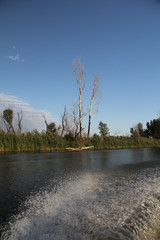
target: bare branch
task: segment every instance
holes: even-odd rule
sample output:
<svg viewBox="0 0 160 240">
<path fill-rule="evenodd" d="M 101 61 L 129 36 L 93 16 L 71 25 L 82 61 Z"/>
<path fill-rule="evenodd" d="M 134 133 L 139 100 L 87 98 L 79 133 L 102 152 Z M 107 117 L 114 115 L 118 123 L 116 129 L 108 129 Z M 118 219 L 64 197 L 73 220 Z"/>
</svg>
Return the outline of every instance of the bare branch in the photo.
<svg viewBox="0 0 160 240">
<path fill-rule="evenodd" d="M 20 112 L 17 112 L 17 117 L 18 117 L 17 121 L 18 129 L 18 134 L 21 134 L 22 128 L 22 123 L 23 115 L 22 108 Z"/>
<path fill-rule="evenodd" d="M 90 103 L 89 115 L 88 128 L 88 132 L 87 136 L 89 139 L 90 133 L 91 120 L 92 110 L 93 106 L 94 106 L 95 110 L 96 109 L 95 113 L 98 112 L 98 104 L 99 104 L 101 99 L 101 95 L 99 91 L 99 78 L 96 72 L 95 74 L 92 88 L 92 93 Z M 97 96 L 99 96 L 98 99 L 99 100 L 95 102 L 94 105 L 93 105 L 93 102 Z"/>
<path fill-rule="evenodd" d="M 62 130 L 61 133 L 61 138 L 63 136 L 66 126 L 66 107 L 65 105 L 64 110 L 62 117 L 61 123 L 62 127 L 61 125 Z"/>
<path fill-rule="evenodd" d="M 77 137 L 78 135 L 78 129 L 79 123 L 77 115 L 78 113 L 78 106 L 77 101 L 76 103 L 73 99 L 73 111 L 72 112 L 73 116 L 74 130 L 74 136 Z"/>
<path fill-rule="evenodd" d="M 47 130 L 49 123 L 48 125 L 47 119 L 45 114 L 42 114 L 42 116 L 46 125 L 46 130 Z"/>
<path fill-rule="evenodd" d="M 65 105 L 64 111 L 62 117 L 61 123 L 62 127 L 61 125 L 62 132 L 61 130 L 61 136 L 65 135 L 64 134 L 64 133 L 68 133 L 68 134 L 72 132 L 71 127 L 69 121 L 70 123 L 69 118 L 69 113 L 68 115 L 66 107 Z"/>
</svg>

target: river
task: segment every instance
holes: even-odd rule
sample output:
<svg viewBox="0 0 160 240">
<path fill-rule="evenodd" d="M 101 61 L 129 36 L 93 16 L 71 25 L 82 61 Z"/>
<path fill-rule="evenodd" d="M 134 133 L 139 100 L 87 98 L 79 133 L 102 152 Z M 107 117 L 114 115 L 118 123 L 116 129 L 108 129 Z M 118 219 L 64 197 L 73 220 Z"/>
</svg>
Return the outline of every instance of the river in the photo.
<svg viewBox="0 0 160 240">
<path fill-rule="evenodd" d="M 160 239 L 160 149 L 146 148 L 140 149 L 130 149 L 76 152 L 54 153 L 0 154 L 0 232 L 2 240 L 83 240 L 122 240 L 141 240 L 146 239 L 151 240 Z"/>
</svg>

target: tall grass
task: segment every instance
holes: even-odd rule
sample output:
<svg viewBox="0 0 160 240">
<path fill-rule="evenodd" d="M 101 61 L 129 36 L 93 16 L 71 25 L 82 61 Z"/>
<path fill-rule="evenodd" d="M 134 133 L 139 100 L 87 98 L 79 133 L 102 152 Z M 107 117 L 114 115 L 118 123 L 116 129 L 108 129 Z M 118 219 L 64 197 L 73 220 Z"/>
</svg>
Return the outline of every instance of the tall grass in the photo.
<svg viewBox="0 0 160 240">
<path fill-rule="evenodd" d="M 91 142 L 93 145 L 95 149 L 104 149 L 121 148 L 130 148 L 147 147 L 160 147 L 160 140 L 155 139 L 151 139 L 143 137 L 139 137 L 135 138 L 131 137 L 112 137 L 114 136 L 106 137 L 99 136 L 95 134 L 94 134 L 91 140 Z"/>
<path fill-rule="evenodd" d="M 41 133 L 35 130 L 31 132 L 27 132 L 20 135 L 12 133 L 10 133 L 0 132 L 0 151 L 3 152 L 13 151 L 14 152 L 21 151 L 52 151 L 58 149 L 63 149 L 67 147 L 70 147 L 69 142 L 64 138 L 62 138 L 59 136 L 51 133 L 47 134 L 43 132 Z"/>
<path fill-rule="evenodd" d="M 132 137 L 105 137 L 94 134 L 90 139 L 84 138 L 80 141 L 78 139 L 67 137 L 60 137 L 59 135 L 49 132 L 48 134 L 44 131 L 40 133 L 36 130 L 32 130 L 34 131 L 24 133 L 20 135 L 13 133 L 5 133 L 4 131 L 0 131 L 0 152 L 12 152 L 33 151 L 31 152 L 38 151 L 53 151 L 57 150 L 61 151 L 69 147 L 87 146 L 94 146 L 94 149 L 104 149 L 125 148 L 149 147 L 160 147 L 160 140 L 141 137 L 134 138 Z"/>
</svg>

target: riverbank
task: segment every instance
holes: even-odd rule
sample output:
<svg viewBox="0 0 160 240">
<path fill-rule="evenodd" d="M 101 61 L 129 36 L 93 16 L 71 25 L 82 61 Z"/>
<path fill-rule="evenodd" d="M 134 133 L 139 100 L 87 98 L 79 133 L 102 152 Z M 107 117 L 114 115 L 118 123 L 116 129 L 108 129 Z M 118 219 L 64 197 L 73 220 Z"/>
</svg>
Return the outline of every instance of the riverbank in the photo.
<svg viewBox="0 0 160 240">
<path fill-rule="evenodd" d="M 0 135 L 0 153 L 27 152 L 54 152 L 75 151 L 98 150 L 102 150 L 130 148 L 137 148 L 160 147 L 160 139 L 154 139 L 142 137 L 136 137 L 138 138 L 120 136 L 114 137 L 113 136 L 105 137 L 95 134 L 89 139 L 85 138 L 79 139 L 71 137 L 61 137 L 57 135 L 53 134 L 40 133 L 36 131 L 30 132 L 19 135 L 11 133 L 7 133 L 1 132 Z"/>
<path fill-rule="evenodd" d="M 120 136 L 114 137 L 113 136 L 107 137 L 101 137 L 97 135 L 92 137 L 92 143 L 95 149 L 103 150 L 104 149 L 112 149 L 129 148 L 139 148 L 156 147 L 160 147 L 160 140 L 158 139 L 149 138 L 141 137 L 136 137 L 138 138 Z"/>
<path fill-rule="evenodd" d="M 109 146 L 105 148 L 99 147 L 92 147 L 74 148 L 55 148 L 37 149 L 29 149 L 25 150 L 21 149 L 19 150 L 15 150 L 5 149 L 7 150 L 0 149 L 0 154 L 6 154 L 23 153 L 45 153 L 68 152 L 79 152 L 83 151 L 100 150 L 108 150 L 123 149 L 127 149 L 144 148 L 160 148 L 160 145 L 138 145 L 134 146 L 129 145 L 131 146 Z"/>
<path fill-rule="evenodd" d="M 81 151 L 96 150 L 93 146 L 89 147 L 75 148 L 54 148 L 48 149 L 50 148 L 44 149 L 36 149 L 38 150 L 31 149 L 23 151 L 24 150 L 11 151 L 8 149 L 5 150 L 7 151 L 4 151 L 0 149 L 0 154 L 6 153 L 10 154 L 11 153 L 46 153 L 61 152 L 77 152 Z"/>
</svg>

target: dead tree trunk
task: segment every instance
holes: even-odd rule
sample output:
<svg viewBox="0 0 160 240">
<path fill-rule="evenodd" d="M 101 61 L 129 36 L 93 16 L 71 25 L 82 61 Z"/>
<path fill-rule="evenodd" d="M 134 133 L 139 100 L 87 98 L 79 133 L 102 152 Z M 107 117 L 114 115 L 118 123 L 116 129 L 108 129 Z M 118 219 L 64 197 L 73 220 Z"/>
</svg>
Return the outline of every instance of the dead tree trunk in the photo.
<svg viewBox="0 0 160 240">
<path fill-rule="evenodd" d="M 17 122 L 18 130 L 18 134 L 21 134 L 22 130 L 22 124 L 23 114 L 22 110 L 19 112 L 17 112 Z"/>
<path fill-rule="evenodd" d="M 78 135 L 78 131 L 79 123 L 77 115 L 78 111 L 78 106 L 76 102 L 73 102 L 73 111 L 72 112 L 73 116 L 74 130 L 74 135 L 76 139 Z"/>
<path fill-rule="evenodd" d="M 83 69 L 83 65 L 81 65 L 80 60 L 80 58 L 78 58 L 77 63 L 76 65 L 76 60 L 73 61 L 73 67 L 74 73 L 76 80 L 77 85 L 79 90 L 79 124 L 80 140 L 82 137 L 82 95 L 85 87 L 86 79 L 86 75 Z M 83 78 L 84 78 L 84 82 L 82 83 Z"/>
<path fill-rule="evenodd" d="M 99 93 L 99 97 L 98 100 L 95 105 L 97 107 L 100 101 L 101 97 L 99 92 L 99 88 L 98 84 L 99 82 L 99 78 L 97 74 L 95 72 L 95 75 L 92 88 L 92 93 L 90 103 L 89 117 L 88 126 L 88 132 L 87 136 L 89 139 L 90 135 L 91 120 L 92 112 L 93 102 L 97 94 L 98 95 Z"/>
<path fill-rule="evenodd" d="M 42 116 L 44 120 L 46 127 L 46 132 L 47 132 L 49 124 L 48 123 L 45 115 L 43 114 Z"/>
<path fill-rule="evenodd" d="M 91 137 L 90 136 L 90 132 L 91 120 L 91 115 L 89 113 L 89 118 L 88 127 L 88 131 L 87 138 Z"/>
<path fill-rule="evenodd" d="M 67 110 L 65 105 L 64 111 L 62 116 L 61 125 L 62 125 L 61 138 L 63 136 L 65 132 L 70 133 L 71 131 L 71 129 L 69 123 Z"/>
</svg>

